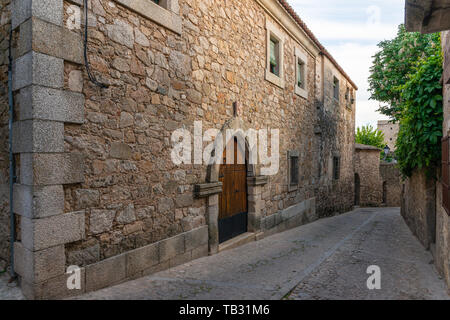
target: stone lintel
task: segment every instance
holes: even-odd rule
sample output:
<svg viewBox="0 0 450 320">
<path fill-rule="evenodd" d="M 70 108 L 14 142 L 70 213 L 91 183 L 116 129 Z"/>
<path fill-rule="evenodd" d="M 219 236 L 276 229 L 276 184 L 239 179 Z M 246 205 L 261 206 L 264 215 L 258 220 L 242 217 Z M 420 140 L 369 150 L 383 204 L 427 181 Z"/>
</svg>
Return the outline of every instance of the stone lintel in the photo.
<svg viewBox="0 0 450 320">
<path fill-rule="evenodd" d="M 222 193 L 222 186 L 223 186 L 222 182 L 214 182 L 212 183 L 198 184 L 194 186 L 194 193 L 197 198 L 204 198 L 213 195 Z"/>
</svg>

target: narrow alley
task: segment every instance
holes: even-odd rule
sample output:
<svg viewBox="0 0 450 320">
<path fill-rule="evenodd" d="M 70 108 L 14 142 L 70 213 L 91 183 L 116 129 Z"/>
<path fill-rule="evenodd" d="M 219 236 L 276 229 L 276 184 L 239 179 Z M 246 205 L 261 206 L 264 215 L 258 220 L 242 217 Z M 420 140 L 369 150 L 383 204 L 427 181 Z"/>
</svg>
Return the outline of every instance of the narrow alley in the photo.
<svg viewBox="0 0 450 320">
<path fill-rule="evenodd" d="M 146 277 L 78 297 L 77 299 L 207 299 L 288 299 L 292 300 L 317 299 L 449 299 L 444 282 L 438 275 L 433 264 L 432 257 L 411 233 L 401 217 L 398 208 L 361 208 L 342 215 L 320 220 L 237 248 L 204 258 Z M 366 274 L 368 266 L 379 266 L 381 271 L 381 290 L 371 290 L 367 289 L 367 280 L 371 274 Z"/>
</svg>

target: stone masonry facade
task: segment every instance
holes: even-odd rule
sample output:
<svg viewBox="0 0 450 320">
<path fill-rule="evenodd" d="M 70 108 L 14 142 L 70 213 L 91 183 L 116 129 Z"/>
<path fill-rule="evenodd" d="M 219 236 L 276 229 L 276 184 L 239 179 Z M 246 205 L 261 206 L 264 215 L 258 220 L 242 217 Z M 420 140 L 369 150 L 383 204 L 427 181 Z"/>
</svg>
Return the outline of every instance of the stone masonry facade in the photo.
<svg viewBox="0 0 450 320">
<path fill-rule="evenodd" d="M 247 181 L 249 229 L 255 240 L 277 232 L 351 209 L 354 201 L 354 146 L 356 86 L 284 0 L 244 0 L 240 1 L 184 0 L 161 1 L 160 6 L 149 0 L 88 0 L 88 59 L 94 76 L 109 87 L 101 88 L 90 82 L 85 69 L 83 54 L 84 8 L 81 0 L 14 0 L 1 2 L 1 35 L 8 34 L 10 17 L 13 30 L 13 85 L 15 105 L 13 132 L 13 150 L 16 160 L 17 182 L 14 186 L 14 212 L 16 216 L 18 235 L 14 248 L 14 260 L 24 294 L 29 298 L 57 298 L 92 291 L 171 267 L 219 251 L 218 234 L 218 196 L 222 191 L 218 176 L 218 166 L 175 164 L 171 161 L 172 132 L 183 127 L 193 133 L 194 121 L 201 121 L 204 129 L 280 129 L 280 158 L 278 174 L 262 177 L 260 165 L 249 166 Z M 2 139 L 0 143 L 0 239 L 8 242 L 8 176 L 7 113 L 0 113 Z M 281 42 L 281 76 L 275 80 L 267 72 L 267 38 L 273 32 Z M 81 267 L 82 290 L 68 290 L 66 268 L 72 265 Z M 9 41 L 0 43 L 1 101 L 6 108 L 5 52 Z M 295 187 L 288 183 L 290 154 L 299 155 L 299 183 Z M 295 82 L 297 57 L 302 57 L 305 68 L 305 87 L 299 92 Z M 8 260 L 9 252 L 1 241 L 0 259 Z"/>
<path fill-rule="evenodd" d="M 380 174 L 380 149 L 371 146 L 356 144 L 355 149 L 355 181 L 359 179 L 359 183 L 358 183 L 354 182 L 357 188 L 359 184 L 359 193 L 356 189 L 355 201 L 355 204 L 364 207 L 377 207 L 381 205 L 383 199 L 382 187 L 383 183 Z M 358 195 L 360 199 L 356 199 Z"/>
</svg>

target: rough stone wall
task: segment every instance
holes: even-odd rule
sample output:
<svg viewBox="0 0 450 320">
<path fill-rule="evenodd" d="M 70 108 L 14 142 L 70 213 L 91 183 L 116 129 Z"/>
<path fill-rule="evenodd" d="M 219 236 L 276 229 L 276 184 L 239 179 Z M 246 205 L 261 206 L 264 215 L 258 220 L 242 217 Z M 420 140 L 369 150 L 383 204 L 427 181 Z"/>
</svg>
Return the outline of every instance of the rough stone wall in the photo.
<svg viewBox="0 0 450 320">
<path fill-rule="evenodd" d="M 205 200 L 194 200 L 192 185 L 205 182 L 206 170 L 204 166 L 174 166 L 170 160 L 171 144 L 170 138 L 173 131 L 184 126 L 192 131 L 194 120 L 201 120 L 205 129 L 214 128 L 220 129 L 226 120 L 232 118 L 232 102 L 239 101 L 243 108 L 241 118 L 252 128 L 280 128 L 280 170 L 262 190 L 262 216 L 267 216 L 314 196 L 318 178 L 315 124 L 320 115 L 323 128 L 334 127 L 322 134 L 322 192 L 327 198 L 324 212 L 342 212 L 351 207 L 353 188 L 353 151 L 354 112 L 328 102 L 318 110 L 314 103 L 314 78 L 316 61 L 310 56 L 308 64 L 309 101 L 294 95 L 294 41 L 287 36 L 284 47 L 286 86 L 283 90 L 264 80 L 266 49 L 265 19 L 275 23 L 255 1 L 227 1 L 218 6 L 212 1 L 180 1 L 180 14 L 183 20 L 183 34 L 180 36 L 113 2 L 94 0 L 92 4 L 89 55 L 93 70 L 101 80 L 111 85 L 108 89 L 100 90 L 83 78 L 83 92 L 86 97 L 86 123 L 81 126 L 65 126 L 65 147 L 67 152 L 77 150 L 87 154 L 84 184 L 65 187 L 66 212 L 87 209 L 87 240 L 67 246 L 67 263 L 87 264 L 205 225 Z M 287 193 L 287 150 L 299 150 L 301 164 L 299 190 Z M 332 181 L 329 166 L 332 159 L 330 152 L 338 152 L 341 156 L 341 181 Z M 66 75 L 72 74 L 71 66 L 66 64 Z M 326 87 L 332 86 L 328 75 Z M 80 257 L 89 257 L 88 261 L 80 261 Z M 341 86 L 342 97 L 346 89 Z"/>
<path fill-rule="evenodd" d="M 436 218 L 436 182 L 434 178 L 430 178 L 423 169 L 422 171 L 415 171 L 411 177 L 406 180 L 403 195 L 401 212 L 406 222 L 412 231 L 426 248 L 429 249 L 431 244 L 435 242 Z"/>
<path fill-rule="evenodd" d="M 375 207 L 382 205 L 382 182 L 380 172 L 380 152 L 377 150 L 356 149 L 355 156 L 355 173 L 359 175 L 360 181 L 360 206 Z"/>
<path fill-rule="evenodd" d="M 318 121 L 315 128 L 316 135 L 315 139 L 318 157 L 318 161 L 321 167 L 317 168 L 318 183 L 315 190 L 316 196 L 320 199 L 317 203 L 317 212 L 320 218 L 348 211 L 353 207 L 354 197 L 354 143 L 355 121 L 355 105 L 349 105 L 345 98 L 347 88 L 351 86 L 346 79 L 342 76 L 328 59 L 324 58 L 324 63 L 316 62 L 316 84 L 317 88 L 316 97 L 316 105 Z M 337 181 L 333 177 L 333 157 L 337 155 L 340 159 L 340 177 Z M 334 75 L 340 80 L 340 100 L 336 101 L 333 96 L 333 85 Z"/>
<path fill-rule="evenodd" d="M 380 165 L 380 171 L 382 182 L 385 183 L 385 195 L 386 197 L 384 205 L 390 207 L 401 207 L 401 196 L 403 185 L 403 181 L 399 170 L 394 163 L 387 163 L 382 161 Z"/>
<path fill-rule="evenodd" d="M 398 123 L 394 124 L 388 121 L 378 121 L 378 130 L 382 131 L 384 135 L 385 139 L 385 143 L 389 146 L 390 150 L 393 151 L 397 148 L 395 147 L 397 139 L 399 130 L 399 125 Z"/>
<path fill-rule="evenodd" d="M 436 184 L 436 238 L 435 261 L 437 268 L 446 281 L 450 291 L 450 216 L 442 206 L 442 183 L 441 181 L 442 175 L 438 174 L 439 179 Z M 444 84 L 444 106 L 443 104 L 444 112 L 443 136 L 445 136 L 449 133 L 450 127 L 450 84 Z M 443 50 L 445 53 L 444 70 L 448 70 L 443 74 L 450 74 L 448 71 L 450 68 L 450 32 L 447 31 L 442 33 L 442 40 Z"/>
<path fill-rule="evenodd" d="M 8 51 L 10 23 L 10 0 L 1 0 L 0 3 L 0 272 L 5 268 L 9 261 L 9 241 L 10 237 L 9 228 L 9 148 L 8 141 L 9 137 L 8 130 L 8 117 L 9 113 L 8 96 Z"/>
<path fill-rule="evenodd" d="M 309 101 L 294 94 L 294 41 L 288 36 L 284 46 L 286 86 L 283 90 L 264 80 L 266 49 L 265 19 L 271 19 L 255 1 L 227 1 L 218 6 L 212 1 L 179 1 L 184 33 L 180 36 L 113 2 L 96 0 L 92 4 L 89 49 L 89 57 L 95 74 L 111 87 L 101 90 L 89 83 L 85 76 L 79 85 L 86 97 L 86 122 L 81 126 L 65 125 L 65 152 L 80 151 L 86 154 L 85 183 L 65 187 L 65 212 L 86 209 L 86 240 L 66 246 L 67 264 L 85 265 L 205 225 L 205 200 L 196 200 L 193 196 L 193 185 L 205 182 L 206 166 L 174 166 L 170 159 L 172 132 L 184 126 L 193 132 L 193 121 L 202 120 L 204 129 L 219 128 L 233 115 L 232 103 L 238 100 L 243 108 L 241 117 L 248 126 L 255 129 L 266 128 L 280 128 L 280 171 L 262 191 L 262 217 L 271 215 L 294 204 L 313 197 L 317 180 L 315 123 L 318 117 L 314 102 L 314 84 L 315 60 L 310 56 L 308 64 Z M 325 137 L 342 156 L 342 180 L 336 183 L 327 182 L 333 196 L 343 202 L 340 192 L 344 187 L 352 194 L 352 150 L 354 113 L 341 106 L 330 111 L 340 137 Z M 299 189 L 293 192 L 287 193 L 287 150 L 299 150 L 301 167 Z M 67 86 L 71 83 L 72 66 L 66 64 Z M 332 212 L 344 211 L 351 206 L 348 200 Z M 345 122 L 340 118 L 339 113 L 345 113 Z M 325 168 L 330 155 L 325 154 Z"/>
</svg>

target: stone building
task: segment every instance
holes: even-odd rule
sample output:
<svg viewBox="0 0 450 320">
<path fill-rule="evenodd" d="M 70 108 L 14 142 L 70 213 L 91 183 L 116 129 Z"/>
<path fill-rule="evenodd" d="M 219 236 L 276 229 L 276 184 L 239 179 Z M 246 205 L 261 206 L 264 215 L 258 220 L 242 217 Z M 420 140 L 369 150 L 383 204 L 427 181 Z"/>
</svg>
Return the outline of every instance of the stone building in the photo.
<svg viewBox="0 0 450 320">
<path fill-rule="evenodd" d="M 383 205 L 390 207 L 401 207 L 401 203 L 403 186 L 404 182 L 400 171 L 395 163 L 390 163 L 381 161 L 380 166 L 380 173 L 382 181 L 383 199 Z"/>
<path fill-rule="evenodd" d="M 434 257 L 435 264 L 439 272 L 445 279 L 450 291 L 450 187 L 450 179 L 448 174 L 450 142 L 450 26 L 450 0 L 406 0 L 406 27 L 408 31 L 427 33 L 442 31 L 441 37 L 444 56 L 443 89 L 444 113 L 442 149 L 442 167 L 437 169 L 435 177 L 428 175 L 422 171 L 415 172 L 411 178 L 406 181 L 402 206 L 402 213 L 412 230 L 426 247 L 430 249 Z"/>
<path fill-rule="evenodd" d="M 354 146 L 356 86 L 288 4 L 283 0 L 229 0 L 220 2 L 209 0 L 88 0 L 88 37 L 85 49 L 83 1 L 74 0 L 1 0 L 0 33 L 7 39 L 12 26 L 14 117 L 12 135 L 16 174 L 13 197 L 17 233 L 14 245 L 14 263 L 24 294 L 30 298 L 54 298 L 91 291 L 145 275 L 223 250 L 234 241 L 224 242 L 224 234 L 239 235 L 239 243 L 250 241 L 327 216 L 352 209 L 354 198 Z M 279 169 L 275 175 L 262 175 L 264 165 L 250 163 L 248 149 L 235 148 L 235 156 L 245 159 L 245 167 L 197 164 L 176 165 L 171 157 L 175 141 L 173 132 L 184 128 L 195 135 L 195 122 L 201 122 L 203 129 L 242 130 L 279 129 Z M 0 151 L 0 259 L 9 260 L 8 112 L 2 112 Z M 0 42 L 1 94 L 2 110 L 7 107 L 7 81 L 6 77 L 8 40 Z M 81 290 L 68 290 L 66 269 L 72 265 L 80 266 Z M 237 209 L 225 207 L 237 194 L 242 206 Z M 240 179 L 228 180 L 227 169 L 233 170 Z M 84 48 L 88 57 L 88 74 L 83 56 Z M 233 143 L 231 138 L 224 143 L 229 148 Z"/>
<path fill-rule="evenodd" d="M 383 202 L 383 183 L 380 174 L 380 149 L 375 147 L 361 144 L 355 144 L 355 205 L 365 207 L 379 207 Z"/>
<path fill-rule="evenodd" d="M 378 123 L 377 127 L 384 135 L 385 139 L 385 143 L 387 144 L 391 151 L 395 151 L 396 149 L 396 143 L 398 135 L 399 129 L 399 124 L 397 123 L 393 123 L 389 121 L 385 120 L 379 120 Z"/>
</svg>

